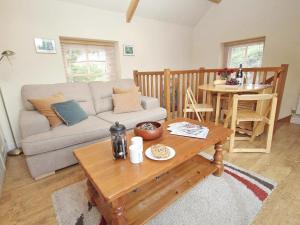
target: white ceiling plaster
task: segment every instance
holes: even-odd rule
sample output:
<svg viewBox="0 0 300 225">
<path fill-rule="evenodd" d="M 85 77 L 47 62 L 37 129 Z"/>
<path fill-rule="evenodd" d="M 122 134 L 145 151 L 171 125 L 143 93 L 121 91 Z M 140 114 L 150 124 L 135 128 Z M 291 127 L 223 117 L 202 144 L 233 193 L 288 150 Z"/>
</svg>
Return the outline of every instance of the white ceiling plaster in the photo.
<svg viewBox="0 0 300 225">
<path fill-rule="evenodd" d="M 195 26 L 212 5 L 214 4 L 207 0 L 140 0 L 135 15 L 146 18 L 190 26 Z M 63 1 L 71 2 L 111 11 L 124 13 L 124 21 L 125 19 L 125 14 L 129 5 L 130 0 L 60 0 Z"/>
</svg>

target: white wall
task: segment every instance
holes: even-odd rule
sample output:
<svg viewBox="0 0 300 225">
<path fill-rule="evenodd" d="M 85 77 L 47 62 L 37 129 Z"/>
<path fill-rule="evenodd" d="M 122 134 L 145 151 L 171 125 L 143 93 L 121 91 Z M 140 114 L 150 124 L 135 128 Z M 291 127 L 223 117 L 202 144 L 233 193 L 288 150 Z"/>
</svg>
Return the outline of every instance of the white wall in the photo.
<svg viewBox="0 0 300 225">
<path fill-rule="evenodd" d="M 222 52 L 221 43 L 226 42 L 262 36 L 266 36 L 266 41 L 263 62 L 263 66 L 279 66 L 282 64 L 289 64 L 289 70 L 284 93 L 280 114 L 280 118 L 284 117 L 291 114 L 291 109 L 296 107 L 297 97 L 300 92 L 300 80 L 299 76 L 300 72 L 300 14 L 300 0 L 224 0 L 219 4 L 215 4 L 199 22 L 194 30 L 193 39 L 193 61 L 195 66 L 214 67 L 222 67 Z"/>
<path fill-rule="evenodd" d="M 7 60 L 2 61 L 0 67 L 0 79 L 8 109 L 17 137 L 19 137 L 18 126 L 18 119 L 19 111 L 22 107 L 20 96 L 20 87 L 25 84 L 66 82 L 63 63 L 59 41 L 59 36 L 64 36 L 97 39 L 118 41 L 120 46 L 119 50 L 120 58 L 120 72 L 123 77 L 132 77 L 132 72 L 134 69 L 143 70 L 156 70 L 166 68 L 190 68 L 192 60 L 191 56 L 192 34 L 192 28 L 146 19 L 135 17 L 130 24 L 125 23 L 125 15 L 96 9 L 80 5 L 53 0 L 0 0 L 0 25 L 1 29 L 0 40 L 0 51 L 7 49 L 15 51 L 16 55 L 10 58 L 12 63 L 10 65 Z M 34 46 L 34 37 L 42 37 L 54 39 L 57 45 L 57 54 L 36 54 Z M 136 56 L 132 57 L 127 56 L 122 56 L 122 46 L 125 42 L 136 46 Z M 4 115 L 2 114 L 3 110 L 0 109 L 1 112 L 0 117 L 7 139 L 11 143 Z"/>
</svg>

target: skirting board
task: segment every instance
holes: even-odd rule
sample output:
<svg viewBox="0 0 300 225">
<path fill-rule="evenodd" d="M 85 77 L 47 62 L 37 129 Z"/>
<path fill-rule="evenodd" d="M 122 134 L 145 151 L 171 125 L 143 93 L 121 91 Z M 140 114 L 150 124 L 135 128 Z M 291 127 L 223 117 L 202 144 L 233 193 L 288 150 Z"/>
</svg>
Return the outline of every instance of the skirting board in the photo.
<svg viewBox="0 0 300 225">
<path fill-rule="evenodd" d="M 286 122 L 290 123 L 290 122 L 292 115 L 291 115 L 284 117 L 278 120 L 278 122 Z"/>
<path fill-rule="evenodd" d="M 300 124 L 300 115 L 296 114 L 294 114 L 291 118 L 290 123 L 296 124 Z"/>
</svg>

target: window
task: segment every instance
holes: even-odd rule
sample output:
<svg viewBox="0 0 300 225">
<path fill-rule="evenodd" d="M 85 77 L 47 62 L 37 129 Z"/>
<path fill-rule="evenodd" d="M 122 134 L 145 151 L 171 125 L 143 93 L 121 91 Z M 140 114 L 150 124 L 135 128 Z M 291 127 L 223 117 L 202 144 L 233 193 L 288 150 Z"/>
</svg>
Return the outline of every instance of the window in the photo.
<svg viewBox="0 0 300 225">
<path fill-rule="evenodd" d="M 60 38 L 62 49 L 67 79 L 68 82 L 78 82 L 101 81 L 105 81 L 112 80 L 116 78 L 116 71 L 115 42 L 106 41 L 88 40 L 82 39 Z"/>
<path fill-rule="evenodd" d="M 261 38 L 256 38 L 239 41 L 229 42 L 224 43 L 224 66 L 230 68 L 234 68 L 239 67 L 240 63 L 241 64 L 245 67 L 261 67 L 262 63 L 264 46 L 265 41 L 265 37 L 259 37 Z"/>
</svg>

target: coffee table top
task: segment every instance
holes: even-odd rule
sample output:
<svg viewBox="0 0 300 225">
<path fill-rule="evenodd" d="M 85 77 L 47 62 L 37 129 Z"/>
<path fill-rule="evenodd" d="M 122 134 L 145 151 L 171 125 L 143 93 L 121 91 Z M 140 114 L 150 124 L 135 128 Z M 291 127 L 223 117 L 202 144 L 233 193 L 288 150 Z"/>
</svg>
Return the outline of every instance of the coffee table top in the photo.
<svg viewBox="0 0 300 225">
<path fill-rule="evenodd" d="M 208 127 L 210 129 L 208 137 L 205 139 L 199 139 L 180 136 L 172 135 L 166 129 L 168 124 L 182 121 L 186 121 L 199 124 L 199 122 L 194 120 L 181 118 L 169 121 L 163 124 L 164 133 L 160 138 L 152 141 L 144 141 L 144 150 L 154 144 L 160 143 L 171 147 L 176 150 L 176 156 L 170 160 L 164 161 L 154 161 L 144 156 L 144 162 L 140 164 L 134 164 L 130 163 L 129 157 L 125 160 L 113 160 L 110 140 L 102 141 L 98 143 L 83 147 L 74 151 L 75 156 L 91 181 L 99 193 L 107 200 L 111 201 L 133 190 L 152 179 L 175 167 L 194 156 L 203 150 L 213 145 L 226 139 L 231 134 L 231 130 L 221 126 L 217 126 L 210 122 L 201 124 Z M 128 132 L 128 141 L 134 135 L 133 132 Z"/>
</svg>

